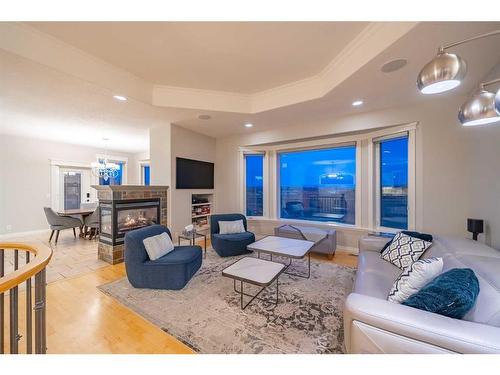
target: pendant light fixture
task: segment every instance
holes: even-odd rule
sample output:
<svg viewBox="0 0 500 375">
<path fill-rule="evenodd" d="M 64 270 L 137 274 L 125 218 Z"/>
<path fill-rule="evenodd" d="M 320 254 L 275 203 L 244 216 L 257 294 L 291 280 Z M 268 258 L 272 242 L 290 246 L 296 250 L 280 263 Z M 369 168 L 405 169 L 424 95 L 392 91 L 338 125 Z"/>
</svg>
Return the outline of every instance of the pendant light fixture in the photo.
<svg viewBox="0 0 500 375">
<path fill-rule="evenodd" d="M 483 38 L 496 35 L 500 35 L 500 30 L 496 30 L 488 33 L 483 34 L 463 40 L 442 46 L 438 50 L 438 54 L 430 62 L 426 64 L 420 72 L 417 78 L 417 88 L 424 94 L 435 94 L 451 90 L 459 86 L 466 74 L 467 68 L 466 62 L 458 55 L 446 52 L 447 49 L 472 41 Z"/>
<path fill-rule="evenodd" d="M 488 33 L 483 34 L 440 47 L 437 56 L 424 66 L 417 78 L 417 87 L 424 94 L 435 94 L 451 90 L 460 85 L 466 74 L 467 68 L 466 62 L 462 58 L 457 55 L 446 52 L 446 50 L 452 47 L 479 39 L 496 35 L 500 35 L 500 30 L 496 30 Z M 474 126 L 488 124 L 500 121 L 500 88 L 495 94 L 484 89 L 485 87 L 500 82 L 500 78 L 488 82 L 482 83 L 479 88 L 460 108 L 458 116 L 460 123 L 464 126 Z"/>
<path fill-rule="evenodd" d="M 420 91 L 424 94 L 435 94 L 451 90 L 460 85 L 466 74 L 467 68 L 466 62 L 460 57 L 458 55 L 445 52 L 443 48 L 440 48 L 437 56 L 427 63 L 420 72 L 417 79 L 417 85 Z"/>
<path fill-rule="evenodd" d="M 500 121 L 500 88 L 496 94 L 485 90 L 485 87 L 496 83 L 500 83 L 500 78 L 481 84 L 479 90 L 474 93 L 460 108 L 458 117 L 462 125 L 467 126 L 473 126 L 489 124 Z"/>
</svg>

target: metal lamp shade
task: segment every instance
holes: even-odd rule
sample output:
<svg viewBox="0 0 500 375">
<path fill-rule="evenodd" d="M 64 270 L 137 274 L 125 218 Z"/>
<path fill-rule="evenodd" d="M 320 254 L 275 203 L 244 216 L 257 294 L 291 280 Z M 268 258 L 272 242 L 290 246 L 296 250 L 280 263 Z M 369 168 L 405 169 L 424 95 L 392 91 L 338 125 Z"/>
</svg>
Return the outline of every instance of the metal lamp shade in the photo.
<svg viewBox="0 0 500 375">
<path fill-rule="evenodd" d="M 499 89 L 496 94 L 495 99 L 495 108 L 498 114 L 500 114 L 500 89 Z"/>
<path fill-rule="evenodd" d="M 495 99 L 495 94 L 484 90 L 480 90 L 463 104 L 459 111 L 458 118 L 462 125 L 467 126 L 474 126 L 487 124 L 500 121 L 500 111 L 498 111 L 498 99 L 499 95 L 498 92 Z"/>
<path fill-rule="evenodd" d="M 465 61 L 457 55 L 443 52 L 440 52 L 435 58 L 425 65 L 418 75 L 417 82 L 418 89 L 424 94 L 434 94 L 444 92 L 453 89 L 459 85 L 465 76 L 467 70 Z"/>
</svg>

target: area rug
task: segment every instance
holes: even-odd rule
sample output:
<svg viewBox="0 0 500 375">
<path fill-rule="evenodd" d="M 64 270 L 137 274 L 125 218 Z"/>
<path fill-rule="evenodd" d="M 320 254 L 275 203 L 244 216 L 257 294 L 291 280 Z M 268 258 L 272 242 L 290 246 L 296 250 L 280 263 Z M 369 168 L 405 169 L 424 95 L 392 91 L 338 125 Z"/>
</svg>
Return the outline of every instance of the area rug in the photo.
<svg viewBox="0 0 500 375">
<path fill-rule="evenodd" d="M 202 268 L 182 291 L 173 291 L 138 289 L 131 286 L 126 278 L 100 286 L 100 290 L 111 296 L 199 353 L 246 353 L 250 354 L 267 353 L 343 353 L 343 308 L 346 297 L 351 291 L 355 273 L 354 269 L 334 264 L 325 260 L 311 259 L 311 279 L 305 279 L 283 274 L 280 278 L 278 307 L 255 299 L 245 310 L 241 310 L 239 295 L 233 291 L 233 281 L 221 275 L 223 269 L 238 260 L 238 257 L 220 258 L 212 251 L 207 251 L 207 258 L 203 260 Z M 295 261 L 290 271 L 301 272 L 306 270 L 307 262 Z M 274 298 L 276 290 L 274 283 L 260 295 L 264 298 Z M 246 292 L 254 293 L 256 288 L 244 286 Z"/>
</svg>

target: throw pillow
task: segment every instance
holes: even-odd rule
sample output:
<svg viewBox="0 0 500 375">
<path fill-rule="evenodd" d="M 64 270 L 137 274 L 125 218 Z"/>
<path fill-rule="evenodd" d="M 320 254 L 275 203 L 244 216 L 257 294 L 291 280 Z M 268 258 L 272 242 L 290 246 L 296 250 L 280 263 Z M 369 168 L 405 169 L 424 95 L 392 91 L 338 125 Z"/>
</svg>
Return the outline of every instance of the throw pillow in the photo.
<svg viewBox="0 0 500 375">
<path fill-rule="evenodd" d="M 403 233 L 409 236 L 421 239 L 428 242 L 432 242 L 434 237 L 430 234 L 412 231 L 401 231 L 401 233 Z M 393 239 L 390 239 L 384 246 L 381 250 L 380 252 L 383 253 L 386 248 L 392 243 Z"/>
<path fill-rule="evenodd" d="M 234 221 L 220 221 L 218 222 L 219 226 L 219 234 L 229 234 L 244 233 L 245 231 L 244 225 L 242 219 Z"/>
<path fill-rule="evenodd" d="M 474 305 L 479 294 L 480 289 L 477 277 L 471 269 L 462 269 L 454 268 L 438 276 L 418 292 L 410 297 L 402 304 L 408 306 L 435 313 L 449 317 L 458 319 L 462 319 Z"/>
<path fill-rule="evenodd" d="M 153 236 L 144 239 L 143 243 L 150 259 L 153 261 L 165 255 L 174 250 L 174 246 L 170 237 L 166 232 Z"/>
<path fill-rule="evenodd" d="M 380 255 L 383 259 L 391 263 L 404 270 L 410 266 L 422 256 L 426 249 L 430 247 L 432 243 L 413 237 L 404 234 L 400 232 L 396 234 L 393 240 L 386 250 Z"/>
<path fill-rule="evenodd" d="M 423 287 L 441 273 L 443 268 L 443 262 L 442 258 L 430 258 L 426 259 L 421 259 L 412 264 L 410 267 L 403 271 L 395 282 L 388 296 L 388 300 L 395 303 L 401 303 L 408 299 L 412 295 L 418 292 Z"/>
</svg>

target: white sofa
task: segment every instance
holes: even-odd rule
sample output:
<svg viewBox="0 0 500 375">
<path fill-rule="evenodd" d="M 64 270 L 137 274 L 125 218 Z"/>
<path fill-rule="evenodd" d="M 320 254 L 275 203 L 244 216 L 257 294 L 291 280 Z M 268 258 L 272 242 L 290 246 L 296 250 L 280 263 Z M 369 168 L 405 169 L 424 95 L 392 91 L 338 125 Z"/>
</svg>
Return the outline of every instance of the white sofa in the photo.
<svg viewBox="0 0 500 375">
<path fill-rule="evenodd" d="M 473 240 L 457 238 L 435 236 L 432 247 L 425 252 L 422 258 L 435 257 L 443 257 L 444 271 L 453 268 L 469 268 L 473 269 L 480 283 L 480 292 L 475 305 L 462 320 L 447 317 L 387 301 L 388 294 L 401 269 L 380 258 L 380 251 L 388 239 L 374 236 L 362 237 L 359 243 L 359 262 L 353 291 L 346 300 L 344 316 L 345 345 L 347 353 L 500 353 L 500 252 Z"/>
</svg>

